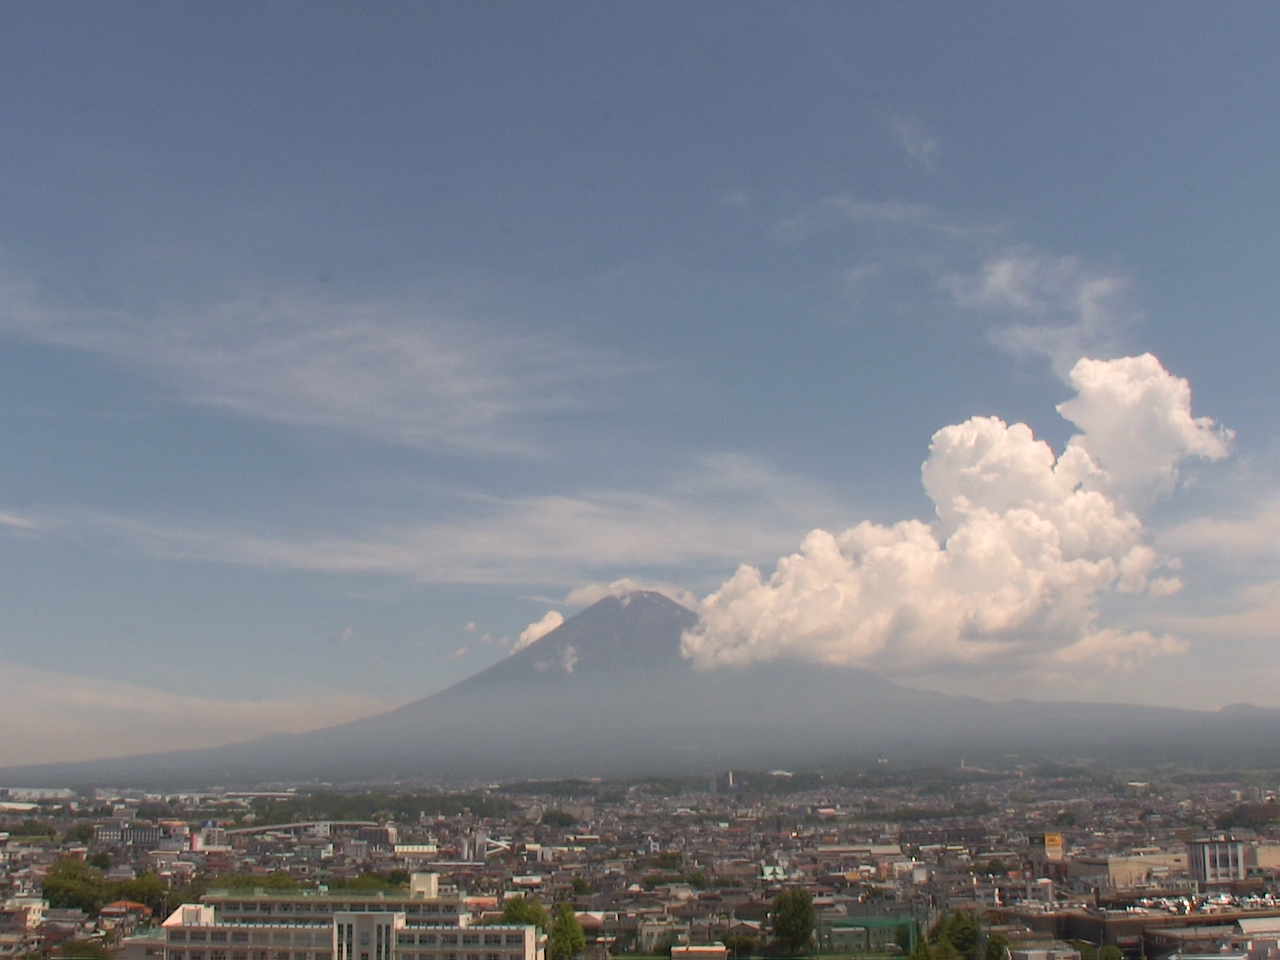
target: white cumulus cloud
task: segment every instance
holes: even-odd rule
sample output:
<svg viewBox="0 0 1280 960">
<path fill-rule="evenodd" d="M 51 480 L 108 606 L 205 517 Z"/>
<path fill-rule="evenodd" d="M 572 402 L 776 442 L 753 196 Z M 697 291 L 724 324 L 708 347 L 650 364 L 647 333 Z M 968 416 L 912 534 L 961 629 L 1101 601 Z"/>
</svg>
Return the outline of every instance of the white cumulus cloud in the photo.
<svg viewBox="0 0 1280 960">
<path fill-rule="evenodd" d="M 548 610 L 541 618 L 525 627 L 520 633 L 517 641 L 512 652 L 517 652 L 526 648 L 562 625 L 565 619 L 561 613 L 555 610 Z"/>
<path fill-rule="evenodd" d="M 789 658 L 907 673 L 965 664 L 1128 667 L 1147 658 L 1184 652 L 1186 644 L 1175 638 L 1100 626 L 1099 599 L 1108 592 L 1165 596 L 1181 587 L 1172 564 L 1146 543 L 1139 509 L 1176 485 L 1178 464 L 1188 457 L 1219 459 L 1227 454 L 1231 435 L 1208 419 L 1192 417 L 1188 382 L 1167 372 L 1152 355 L 1105 361 L 1082 359 L 1069 372 L 1076 395 L 1057 409 L 1081 430 L 1058 455 L 1026 425 L 982 416 L 937 431 L 922 469 L 923 486 L 936 507 L 936 524 L 911 519 L 891 525 L 864 522 L 842 532 L 812 530 L 795 553 L 780 559 L 771 575 L 746 564 L 698 606 L 702 622 L 683 637 L 683 653 L 703 668 Z"/>
</svg>

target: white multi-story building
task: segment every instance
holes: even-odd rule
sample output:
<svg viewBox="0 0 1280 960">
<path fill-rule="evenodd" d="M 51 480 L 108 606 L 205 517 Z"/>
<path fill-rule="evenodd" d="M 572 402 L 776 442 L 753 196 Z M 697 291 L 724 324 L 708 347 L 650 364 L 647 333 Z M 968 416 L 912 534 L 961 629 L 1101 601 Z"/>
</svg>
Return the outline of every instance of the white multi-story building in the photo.
<svg viewBox="0 0 1280 960">
<path fill-rule="evenodd" d="M 1201 883 L 1226 883 L 1243 879 L 1246 873 L 1244 844 L 1224 835 L 1193 840 L 1188 843 L 1188 865 L 1194 878 Z"/>
<path fill-rule="evenodd" d="M 501 925 L 470 926 L 470 917 L 460 897 L 439 897 L 437 879 L 433 874 L 414 874 L 408 896 L 383 893 L 330 891 L 277 893 L 220 891 L 207 894 L 199 904 L 183 904 L 164 923 L 166 960 L 544 960 L 544 939 L 533 926 Z"/>
</svg>

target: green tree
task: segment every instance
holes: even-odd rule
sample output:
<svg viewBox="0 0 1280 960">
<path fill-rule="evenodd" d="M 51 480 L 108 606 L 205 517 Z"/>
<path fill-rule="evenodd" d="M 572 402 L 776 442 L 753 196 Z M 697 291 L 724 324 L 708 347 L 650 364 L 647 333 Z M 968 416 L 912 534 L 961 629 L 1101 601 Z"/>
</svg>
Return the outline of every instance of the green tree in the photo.
<svg viewBox="0 0 1280 960">
<path fill-rule="evenodd" d="M 87 857 L 86 862 L 95 868 L 101 870 L 107 870 L 111 867 L 112 863 L 111 855 L 105 851 L 99 851 Z"/>
<path fill-rule="evenodd" d="M 685 879 L 690 886 L 696 889 L 707 889 L 711 884 L 710 877 L 702 870 L 697 870 L 687 875 Z"/>
<path fill-rule="evenodd" d="M 930 948 L 926 938 L 922 935 L 917 941 L 915 948 L 911 953 L 909 960 L 933 960 Z"/>
<path fill-rule="evenodd" d="M 895 943 L 898 947 L 901 953 L 905 954 L 910 951 L 911 937 L 911 928 L 907 925 L 903 924 L 898 926 L 895 930 Z"/>
<path fill-rule="evenodd" d="M 577 818 L 562 810 L 554 808 L 545 811 L 541 818 L 541 823 L 547 826 L 565 828 L 575 826 L 578 822 Z"/>
<path fill-rule="evenodd" d="M 724 937 L 722 941 L 729 951 L 732 958 L 739 960 L 749 957 L 759 948 L 756 938 L 746 934 L 731 934 Z"/>
<path fill-rule="evenodd" d="M 775 935 L 788 950 L 795 953 L 807 947 L 811 940 L 816 923 L 816 912 L 811 894 L 806 890 L 797 887 L 784 890 L 775 900 L 773 906 L 773 928 Z"/>
<path fill-rule="evenodd" d="M 69 940 L 60 945 L 55 956 L 69 960 L 80 960 L 84 958 L 88 960 L 110 960 L 112 954 L 102 943 L 96 941 L 80 940 Z"/>
<path fill-rule="evenodd" d="M 547 950 L 547 960 L 571 960 L 584 952 L 586 945 L 585 935 L 571 904 L 561 903 L 556 906 L 551 919 L 548 935 Z"/>
<path fill-rule="evenodd" d="M 978 917 L 974 911 L 956 911 L 949 914 L 943 924 L 943 935 L 950 943 L 964 960 L 977 960 L 977 953 L 980 934 Z"/>
<path fill-rule="evenodd" d="M 32 818 L 26 818 L 20 824 L 5 826 L 5 831 L 16 837 L 34 837 L 45 836 L 53 840 L 57 833 L 56 829 L 51 824 Z"/>
<path fill-rule="evenodd" d="M 931 953 L 933 960 L 961 960 L 961 955 L 959 951 L 946 935 L 942 934 L 932 946 Z"/>
<path fill-rule="evenodd" d="M 592 886 L 584 877 L 574 877 L 572 881 L 572 890 L 575 896 L 582 896 L 592 892 Z"/>
<path fill-rule="evenodd" d="M 143 903 L 152 909 L 154 915 L 164 916 L 164 911 L 170 891 L 164 881 L 154 873 L 145 873 L 136 878 L 111 885 L 111 899 L 125 899 Z"/>
<path fill-rule="evenodd" d="M 502 922 L 507 924 L 524 925 L 533 925 L 545 931 L 549 925 L 549 919 L 547 911 L 543 904 L 537 899 L 523 896 L 517 896 L 509 899 L 505 902 L 502 915 Z"/>
<path fill-rule="evenodd" d="M 342 883 L 344 889 L 367 891 L 385 890 L 398 885 L 393 883 L 389 875 L 375 872 L 373 873 L 363 873 Z"/>
<path fill-rule="evenodd" d="M 993 933 L 988 937 L 985 949 L 985 960 L 1005 960 L 1009 955 L 1009 941 L 1003 934 L 997 933 Z"/>
<path fill-rule="evenodd" d="M 1123 953 L 1119 948 L 1113 945 L 1107 945 L 1100 948 L 1098 955 L 1098 960 L 1123 960 Z"/>
<path fill-rule="evenodd" d="M 89 865 L 75 858 L 64 858 L 54 862 L 43 882 L 43 896 L 53 908 L 78 908 L 95 915 L 104 904 L 111 899 L 109 886 L 100 872 Z"/>
<path fill-rule="evenodd" d="M 90 824 L 78 824 L 68 830 L 64 836 L 64 841 L 85 844 L 90 843 L 94 837 L 94 827 Z"/>
</svg>

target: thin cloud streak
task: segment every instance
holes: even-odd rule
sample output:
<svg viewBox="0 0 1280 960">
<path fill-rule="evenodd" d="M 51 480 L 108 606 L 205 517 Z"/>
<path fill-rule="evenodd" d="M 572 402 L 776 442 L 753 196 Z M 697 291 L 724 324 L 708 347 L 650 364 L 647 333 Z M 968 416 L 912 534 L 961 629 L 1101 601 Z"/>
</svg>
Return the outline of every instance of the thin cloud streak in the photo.
<svg viewBox="0 0 1280 960">
<path fill-rule="evenodd" d="M 1270 493 L 1260 501 L 1251 505 L 1248 512 L 1222 516 L 1210 515 L 1197 517 L 1178 524 L 1161 534 L 1161 541 L 1168 549 L 1186 552 L 1198 552 L 1214 555 L 1218 562 L 1241 561 L 1251 566 L 1261 559 L 1280 560 L 1280 497 Z"/>
<path fill-rule="evenodd" d="M 4 527 L 16 530 L 33 532 L 39 528 L 37 523 L 32 519 L 12 513 L 6 512 L 0 512 L 0 527 Z"/>
<path fill-rule="evenodd" d="M 652 568 L 718 573 L 744 556 L 766 556 L 794 540 L 796 534 L 837 513 L 834 497 L 806 482 L 741 455 L 715 455 L 697 460 L 689 469 L 668 479 L 655 493 L 613 490 L 509 498 L 470 497 L 455 504 L 459 519 L 378 528 L 358 533 L 259 533 L 231 527 L 98 512 L 69 512 L 49 519 L 50 527 L 71 535 L 97 534 L 120 539 L 147 553 L 174 559 L 223 563 L 269 569 L 392 576 L 426 583 L 543 585 L 563 588 Z"/>
<path fill-rule="evenodd" d="M 374 714 L 397 705 L 380 698 L 331 692 L 313 696 L 263 700 L 237 700 L 185 695 L 125 682 L 114 682 L 98 676 L 91 678 L 0 661 L 0 697 L 14 716 L 40 717 L 42 722 L 25 726 L 22 737 L 0 743 L 0 766 L 29 762 L 36 756 L 43 762 L 66 762 L 174 748 L 175 742 L 191 748 L 216 746 L 270 733 L 301 732 Z"/>
<path fill-rule="evenodd" d="M 797 244 L 852 226 L 892 228 L 905 231 L 915 230 L 954 240 L 967 240 L 1000 234 L 1005 228 L 990 223 L 968 222 L 950 217 L 930 204 L 899 199 L 871 200 L 851 192 L 837 192 L 822 197 L 773 225 L 775 235 L 782 243 Z"/>
<path fill-rule="evenodd" d="M 1055 371 L 1064 381 L 1076 359 L 1081 356 L 1112 357 L 1124 352 L 1129 333 L 1141 319 L 1141 313 L 1130 303 L 1130 279 L 1115 271 L 1098 268 L 1076 257 L 1046 255 L 1023 247 L 988 256 L 976 270 L 950 272 L 941 277 L 940 284 L 957 305 L 968 309 L 992 311 L 1008 319 L 989 334 L 993 344 L 1016 356 L 1045 356 Z"/>
<path fill-rule="evenodd" d="M 935 136 L 931 135 L 917 119 L 905 116 L 898 116 L 890 119 L 890 130 L 895 140 L 911 162 L 931 173 L 936 167 L 940 152 L 940 142 Z"/>
<path fill-rule="evenodd" d="M 530 427 L 541 419 L 583 408 L 588 385 L 635 372 L 637 366 L 546 335 L 516 334 L 453 315 L 428 301 L 409 298 L 343 302 L 301 290 L 200 308 L 182 307 L 148 316 L 57 308 L 45 302 L 31 286 L 7 277 L 0 281 L 7 309 L 0 317 L 0 330 L 31 341 L 98 354 L 139 369 L 180 391 L 187 402 L 286 425 L 341 430 L 394 444 L 471 453 L 528 456 L 542 451 Z"/>
</svg>

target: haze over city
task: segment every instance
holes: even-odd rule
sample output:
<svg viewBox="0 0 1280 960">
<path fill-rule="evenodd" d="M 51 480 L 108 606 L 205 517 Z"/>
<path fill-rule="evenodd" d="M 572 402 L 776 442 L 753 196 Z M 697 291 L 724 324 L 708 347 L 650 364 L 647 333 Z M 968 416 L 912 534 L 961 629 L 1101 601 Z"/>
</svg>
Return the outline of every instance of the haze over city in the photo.
<svg viewBox="0 0 1280 960">
<path fill-rule="evenodd" d="M 1268 6 L 1140 5 L 591 4 L 403 5 L 32 6 L 11 13 L 0 36 L 0 443 L 0 609 L 0 767 L 219 745 L 368 718 L 445 689 L 524 652 L 603 598 L 662 595 L 687 608 L 658 639 L 700 676 L 754 669 L 861 670 L 891 685 L 948 695 L 1195 708 L 1280 707 L 1280 457 L 1275 428 L 1279 232 L 1273 226 L 1277 9 Z M 526 666 L 566 681 L 590 676 L 586 642 L 561 640 Z"/>
</svg>

